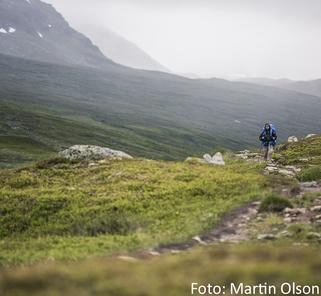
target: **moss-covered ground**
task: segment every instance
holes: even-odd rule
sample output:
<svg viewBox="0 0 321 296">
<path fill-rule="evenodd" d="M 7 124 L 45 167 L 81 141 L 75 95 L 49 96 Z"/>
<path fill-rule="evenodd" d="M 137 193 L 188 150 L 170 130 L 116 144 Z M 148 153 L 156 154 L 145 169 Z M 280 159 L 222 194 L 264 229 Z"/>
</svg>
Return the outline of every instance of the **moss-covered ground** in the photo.
<svg viewBox="0 0 321 296">
<path fill-rule="evenodd" d="M 49 259 L 54 260 L 64 259 L 75 260 L 97 255 L 105 255 L 153 247 L 162 244 L 181 242 L 214 226 L 224 213 L 250 200 L 259 199 L 265 194 L 265 178 L 258 173 L 257 165 L 232 163 L 225 167 L 217 167 L 194 163 L 155 161 L 141 159 L 131 160 L 115 160 L 92 163 L 69 163 L 58 159 L 40 163 L 23 169 L 0 170 L 0 265 L 15 265 Z"/>
<path fill-rule="evenodd" d="M 279 287 L 284 282 L 294 282 L 298 285 L 321 285 L 321 270 L 320 241 L 314 233 L 321 233 L 320 225 L 304 224 L 284 225 L 283 216 L 270 205 L 285 205 L 281 195 L 283 188 L 290 188 L 293 192 L 297 190 L 298 181 L 276 175 L 262 176 L 262 165 L 229 160 L 225 167 L 209 166 L 195 162 L 177 162 L 153 161 L 144 159 L 73 163 L 59 159 L 53 159 L 20 169 L 9 169 L 0 171 L 0 274 L 0 294 L 9 296 L 24 295 L 104 295 L 130 296 L 191 295 L 191 282 L 223 285 L 227 287 L 232 283 L 258 284 L 265 283 Z M 213 228 L 223 214 L 251 200 L 266 198 L 268 202 L 261 220 L 253 220 L 248 226 L 253 240 L 235 245 L 224 243 L 195 248 L 181 253 L 133 258 L 119 255 L 128 254 L 132 256 L 157 245 L 184 241 L 195 235 Z M 282 164 L 294 164 L 302 168 L 302 172 L 320 165 L 321 150 L 319 146 L 320 137 L 315 137 L 279 148 L 274 157 Z M 309 193 L 300 198 L 290 198 L 286 206 L 301 207 L 310 207 L 321 194 Z M 257 236 L 263 233 L 274 233 L 277 239 L 270 241 L 258 241 Z M 288 235 L 278 236 L 281 232 Z M 277 295 L 282 295 L 278 288 Z"/>
</svg>

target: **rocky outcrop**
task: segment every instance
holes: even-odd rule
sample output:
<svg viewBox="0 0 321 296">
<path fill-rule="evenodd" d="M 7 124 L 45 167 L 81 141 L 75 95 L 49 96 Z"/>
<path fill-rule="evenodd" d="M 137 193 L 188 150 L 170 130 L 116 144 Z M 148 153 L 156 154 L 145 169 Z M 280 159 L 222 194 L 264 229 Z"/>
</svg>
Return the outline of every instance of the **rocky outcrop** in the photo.
<svg viewBox="0 0 321 296">
<path fill-rule="evenodd" d="M 114 150 L 104 147 L 88 145 L 75 145 L 59 153 L 59 156 L 70 160 L 100 160 L 108 158 L 132 158 L 132 156 L 121 151 Z"/>
<path fill-rule="evenodd" d="M 294 136 L 290 136 L 288 139 L 288 143 L 291 143 L 298 142 L 298 138 Z"/>
<path fill-rule="evenodd" d="M 308 134 L 305 138 L 307 139 L 313 137 L 317 135 L 315 134 Z"/>
<path fill-rule="evenodd" d="M 205 154 L 201 160 L 201 158 L 191 157 L 186 158 L 185 162 L 196 163 L 206 164 L 224 166 L 225 164 L 225 162 L 222 153 L 219 152 L 212 156 L 208 154 Z"/>
<path fill-rule="evenodd" d="M 282 166 L 275 163 L 268 163 L 265 169 L 265 173 L 268 174 L 275 173 L 280 174 L 284 176 L 291 177 L 295 177 L 301 170 L 300 168 L 293 166 Z"/>
<path fill-rule="evenodd" d="M 204 161 L 209 164 L 215 165 L 219 165 L 224 166 L 225 164 L 225 160 L 224 162 L 223 156 L 221 152 L 217 152 L 216 154 L 212 156 L 208 154 L 205 154 L 203 157 Z"/>
</svg>

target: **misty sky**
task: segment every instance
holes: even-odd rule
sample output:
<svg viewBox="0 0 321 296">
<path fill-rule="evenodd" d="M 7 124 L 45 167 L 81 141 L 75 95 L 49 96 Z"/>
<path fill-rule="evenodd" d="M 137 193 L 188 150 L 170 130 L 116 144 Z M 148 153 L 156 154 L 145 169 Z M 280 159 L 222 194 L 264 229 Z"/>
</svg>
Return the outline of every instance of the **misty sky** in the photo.
<svg viewBox="0 0 321 296">
<path fill-rule="evenodd" d="M 250 77 L 290 78 L 295 79 L 310 79 L 321 78 L 321 0 L 140 0 L 44 0 L 55 5 L 75 29 L 80 29 L 87 24 L 94 24 L 108 28 L 135 43 L 162 64 L 173 71 L 179 73 L 194 73 L 202 77 L 223 77 L 227 78 Z"/>
</svg>

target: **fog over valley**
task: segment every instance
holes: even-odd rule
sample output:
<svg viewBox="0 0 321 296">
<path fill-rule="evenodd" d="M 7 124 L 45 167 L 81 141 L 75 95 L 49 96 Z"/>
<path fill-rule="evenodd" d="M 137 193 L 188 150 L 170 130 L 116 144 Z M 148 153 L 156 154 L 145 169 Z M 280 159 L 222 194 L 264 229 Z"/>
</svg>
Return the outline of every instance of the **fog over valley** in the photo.
<svg viewBox="0 0 321 296">
<path fill-rule="evenodd" d="M 165 68 L 177 73 L 190 73 L 189 76 L 230 78 L 234 79 L 248 77 L 288 78 L 296 80 L 307 80 L 321 78 L 321 61 L 318 57 L 321 50 L 321 2 L 317 0 L 303 1 L 304 0 L 262 1 L 249 0 L 241 1 L 234 0 L 166 1 L 122 0 L 118 1 L 84 0 L 46 0 L 54 5 L 75 28 L 86 34 L 100 45 L 104 35 L 97 36 L 97 27 L 111 30 L 137 45 Z"/>
</svg>

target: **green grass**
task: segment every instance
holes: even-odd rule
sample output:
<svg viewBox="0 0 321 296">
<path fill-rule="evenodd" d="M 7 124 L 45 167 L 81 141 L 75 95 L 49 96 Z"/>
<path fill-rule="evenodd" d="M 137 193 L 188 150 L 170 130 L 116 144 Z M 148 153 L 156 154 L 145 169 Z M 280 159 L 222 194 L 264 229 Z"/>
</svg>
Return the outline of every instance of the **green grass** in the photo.
<svg viewBox="0 0 321 296">
<path fill-rule="evenodd" d="M 55 152 L 49 147 L 41 143 L 26 137 L 10 136 L 0 136 L 0 167 L 10 167 L 13 165 L 20 165 L 30 163 L 38 160 L 47 158 Z"/>
<path fill-rule="evenodd" d="M 315 166 L 304 169 L 299 175 L 299 179 L 304 182 L 313 181 L 317 181 L 321 180 L 321 166 Z"/>
<path fill-rule="evenodd" d="M 179 255 L 166 255 L 156 259 L 133 262 L 127 262 L 115 258 L 95 259 L 73 264 L 44 264 L 17 270 L 13 269 L 0 272 L 0 291 L 4 296 L 23 295 L 43 296 L 50 295 L 102 295 L 135 296 L 147 295 L 154 296 L 172 295 L 177 296 L 190 295 L 191 283 L 196 282 L 200 284 L 214 284 L 227 286 L 226 293 L 228 295 L 230 283 L 242 283 L 252 285 L 266 282 L 277 287 L 277 295 L 281 295 L 280 290 L 280 285 L 285 282 L 294 282 L 298 285 L 321 285 L 321 259 L 318 248 L 274 246 L 268 246 L 264 244 L 252 245 L 247 244 L 240 246 L 214 246 L 198 249 Z"/>
<path fill-rule="evenodd" d="M 121 251 L 131 251 L 166 243 L 181 242 L 212 227 L 218 221 L 222 214 L 250 200 L 261 197 L 265 192 L 265 178 L 259 174 L 255 165 L 232 163 L 225 167 L 216 167 L 200 164 L 157 161 L 138 159 L 118 161 L 102 161 L 92 167 L 85 163 L 68 163 L 56 160 L 17 170 L 0 170 L 0 265 L 27 263 L 50 258 L 57 259 L 79 259 L 89 256 L 110 254 Z"/>
<path fill-rule="evenodd" d="M 270 194 L 263 200 L 260 206 L 260 212 L 281 212 L 286 208 L 292 208 L 293 206 L 289 200 L 283 197 L 276 194 Z"/>
<path fill-rule="evenodd" d="M 281 163 L 287 165 L 300 165 L 304 166 L 308 165 L 321 164 L 321 135 L 316 136 L 302 140 L 296 143 L 289 143 L 281 145 L 277 148 L 277 153 L 275 157 Z"/>
</svg>

